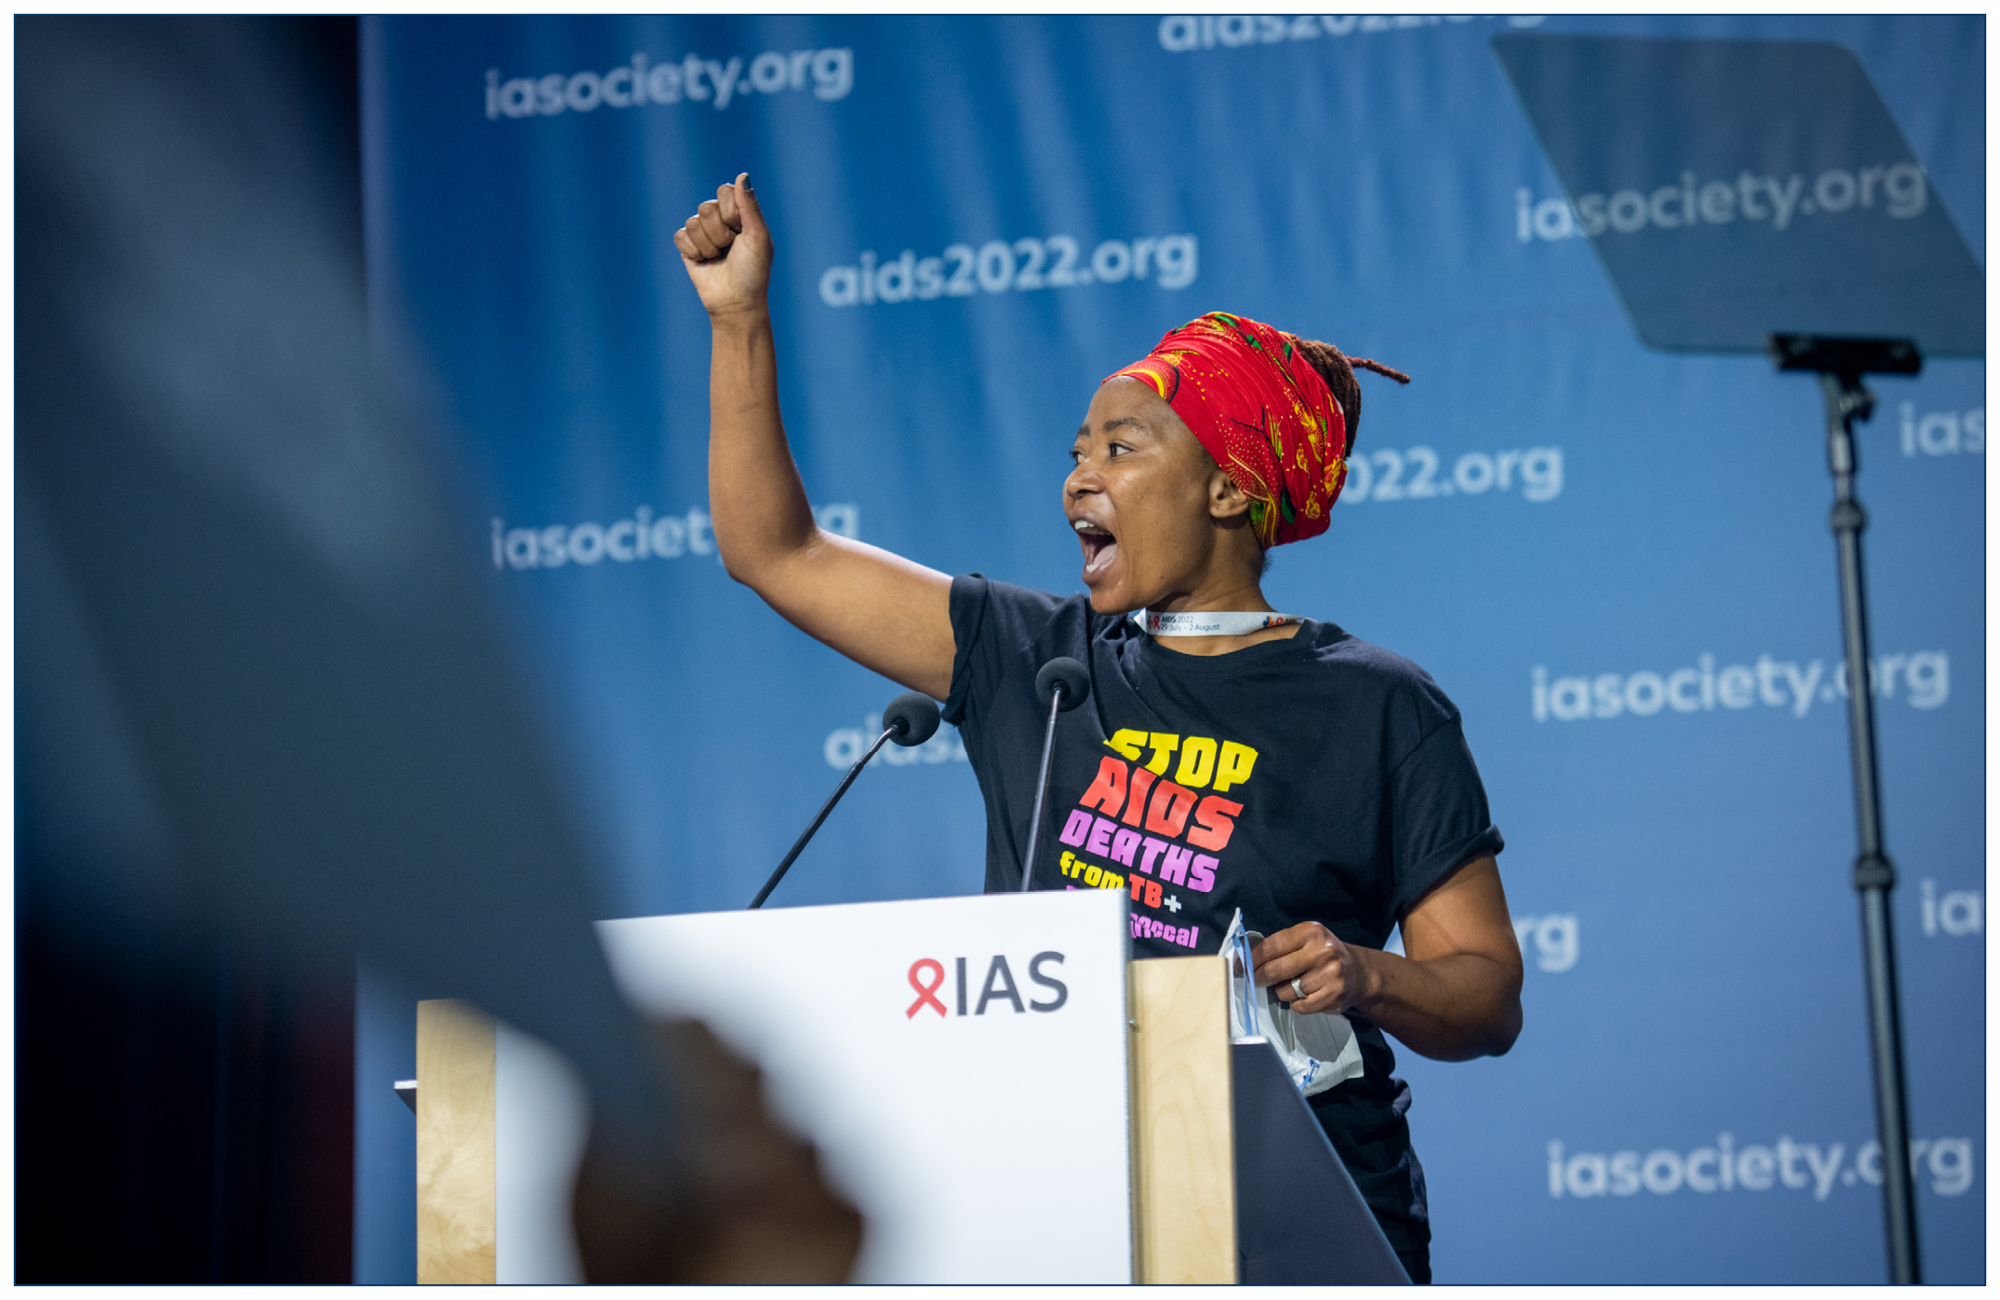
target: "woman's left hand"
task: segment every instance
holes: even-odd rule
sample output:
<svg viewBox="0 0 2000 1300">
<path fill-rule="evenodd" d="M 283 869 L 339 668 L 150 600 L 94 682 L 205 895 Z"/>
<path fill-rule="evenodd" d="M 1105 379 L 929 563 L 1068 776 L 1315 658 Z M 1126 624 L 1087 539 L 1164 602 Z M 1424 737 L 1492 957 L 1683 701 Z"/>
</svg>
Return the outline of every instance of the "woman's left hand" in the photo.
<svg viewBox="0 0 2000 1300">
<path fill-rule="evenodd" d="M 1360 950 L 1346 944 L 1318 922 L 1305 922 L 1264 938 L 1252 948 L 1256 985 L 1276 988 L 1278 998 L 1300 1014 L 1343 1011 L 1363 999 L 1366 977 Z"/>
</svg>

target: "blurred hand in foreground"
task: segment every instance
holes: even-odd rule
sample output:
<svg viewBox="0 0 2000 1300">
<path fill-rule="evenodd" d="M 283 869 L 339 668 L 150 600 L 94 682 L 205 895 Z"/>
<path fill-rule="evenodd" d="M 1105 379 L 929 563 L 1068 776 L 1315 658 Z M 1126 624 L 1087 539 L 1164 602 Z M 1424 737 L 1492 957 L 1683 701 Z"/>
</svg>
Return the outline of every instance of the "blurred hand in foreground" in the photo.
<svg viewBox="0 0 2000 1300">
<path fill-rule="evenodd" d="M 814 1147 L 778 1127 L 765 1104 L 761 1071 L 736 1055 L 698 1021 L 673 1021 L 654 1025 L 653 1041 L 678 1098 L 673 1151 L 653 1161 L 640 1152 L 616 1149 L 594 1128 L 579 1174 L 573 1204 L 574 1224 L 586 1278 L 592 1284 L 830 1284 L 848 1280 L 863 1239 L 861 1214 L 825 1183 Z"/>
</svg>

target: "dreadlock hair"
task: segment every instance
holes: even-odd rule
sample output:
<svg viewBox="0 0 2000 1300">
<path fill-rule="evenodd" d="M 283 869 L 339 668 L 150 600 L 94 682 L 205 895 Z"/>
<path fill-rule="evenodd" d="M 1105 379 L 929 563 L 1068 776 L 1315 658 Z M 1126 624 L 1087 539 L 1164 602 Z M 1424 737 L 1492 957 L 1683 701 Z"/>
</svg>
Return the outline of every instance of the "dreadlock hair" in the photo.
<svg viewBox="0 0 2000 1300">
<path fill-rule="evenodd" d="M 1362 402 L 1361 392 L 1355 373 L 1355 369 L 1365 369 L 1406 385 L 1411 382 L 1409 375 L 1372 360 L 1348 357 L 1332 344 L 1287 334 L 1308 362 L 1323 378 L 1341 407 L 1345 418 L 1350 453 L 1357 438 Z"/>
<path fill-rule="evenodd" d="M 1350 454 L 1357 438 L 1362 403 L 1361 392 L 1355 373 L 1357 368 L 1380 374 L 1404 385 L 1411 383 L 1409 375 L 1369 359 L 1348 357 L 1332 344 L 1287 333 L 1283 336 L 1291 340 L 1308 362 L 1322 377 L 1342 409 L 1347 433 L 1347 447 L 1344 454 Z M 1269 547 L 1262 554 L 1259 576 L 1268 573 L 1272 558 Z"/>
</svg>

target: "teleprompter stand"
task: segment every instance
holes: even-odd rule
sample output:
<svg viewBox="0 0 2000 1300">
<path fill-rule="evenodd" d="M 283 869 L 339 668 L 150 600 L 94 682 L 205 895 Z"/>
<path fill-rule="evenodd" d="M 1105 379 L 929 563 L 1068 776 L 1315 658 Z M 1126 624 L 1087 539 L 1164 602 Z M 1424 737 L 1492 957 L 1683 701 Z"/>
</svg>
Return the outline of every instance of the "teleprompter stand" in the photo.
<svg viewBox="0 0 2000 1300">
<path fill-rule="evenodd" d="M 1868 520 L 1853 490 L 1858 464 L 1853 425 L 1872 417 L 1876 399 L 1860 380 L 1867 373 L 1916 375 L 1922 360 L 1913 341 L 1781 334 L 1771 336 L 1771 351 L 1779 371 L 1816 371 L 1825 400 L 1829 466 L 1835 484 L 1831 526 L 1836 538 L 1847 680 L 1850 745 L 1858 844 L 1852 880 L 1860 896 L 1876 1114 L 1891 1281 L 1900 1285 L 1920 1282 L 1909 1146 L 1902 1042 L 1890 902 L 1896 874 L 1883 846 L 1861 535 Z"/>
<path fill-rule="evenodd" d="M 1644 344 L 1672 353 L 1772 353 L 1780 370 L 1817 372 L 1825 395 L 1848 680 L 1850 735 L 1859 848 L 1853 881 L 1860 894 L 1890 1279 L 1900 1284 L 1919 1281 L 1889 895 L 1895 876 L 1882 843 L 1860 535 L 1867 519 L 1854 495 L 1856 421 L 1869 418 L 1875 401 L 1860 381 L 1865 374 L 1915 375 L 1924 357 L 1984 357 L 1986 274 L 1941 203 L 1930 203 L 1919 223 L 1800 223 L 1786 230 L 1747 220 L 1591 234 L 1590 243 Z M 1763 158 L 1772 174 L 1805 173 L 1820 158 L 1893 158 L 1922 167 L 1854 51 L 1826 41 L 1690 39 L 1513 32 L 1491 42 L 1570 200 L 1619 192 L 1653 176 L 1728 174 L 1748 158 Z"/>
</svg>

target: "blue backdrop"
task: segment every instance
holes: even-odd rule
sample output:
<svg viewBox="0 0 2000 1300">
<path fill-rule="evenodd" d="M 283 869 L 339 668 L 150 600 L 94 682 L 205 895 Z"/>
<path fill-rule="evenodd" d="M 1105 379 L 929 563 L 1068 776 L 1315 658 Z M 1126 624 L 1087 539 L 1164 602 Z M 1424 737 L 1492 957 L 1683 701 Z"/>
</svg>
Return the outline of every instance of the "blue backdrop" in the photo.
<svg viewBox="0 0 2000 1300">
<path fill-rule="evenodd" d="M 716 184 L 749 170 L 780 247 L 772 295 L 788 430 L 821 522 L 949 572 L 975 571 L 1064 593 L 1080 588 L 1078 551 L 1059 510 L 1069 437 L 1100 378 L 1203 309 L 1242 312 L 1409 371 L 1409 389 L 1371 380 L 1351 482 L 1326 538 L 1278 552 L 1266 589 L 1279 608 L 1331 620 L 1422 663 L 1457 702 L 1509 847 L 1500 862 L 1528 965 L 1525 1033 L 1508 1057 L 1443 1066 L 1400 1053 L 1434 1214 L 1436 1276 L 1445 1281 L 1875 1281 L 1885 1276 L 1867 1064 L 1834 572 L 1817 388 L 1756 358 L 1665 355 L 1640 344 L 1489 43 L 1510 30 L 1829 40 L 1854 50 L 1922 167 L 1851 220 L 1892 221 L 1887 203 L 1949 217 L 1984 266 L 1984 24 L 1981 18 L 1484 19 L 1243 17 L 376 19 L 363 36 L 369 262 L 380 320 L 429 352 L 467 483 L 464 556 L 492 572 L 603 850 L 606 915 L 740 908 L 821 801 L 896 689 L 793 630 L 720 569 L 705 515 L 707 325 L 669 236 Z M 1930 1280 L 1984 1280 L 1984 365 L 1939 360 L 1917 381 L 1887 381 L 1862 446 L 1888 835 L 1904 881 L 1897 898 L 1924 1260 Z M 951 730 L 874 766 L 782 887 L 783 905 L 976 892 L 982 879 L 983 806 Z M 410 1121 L 387 1088 L 408 1067 L 407 989 L 363 986 L 358 1277 L 411 1278 Z"/>
</svg>

